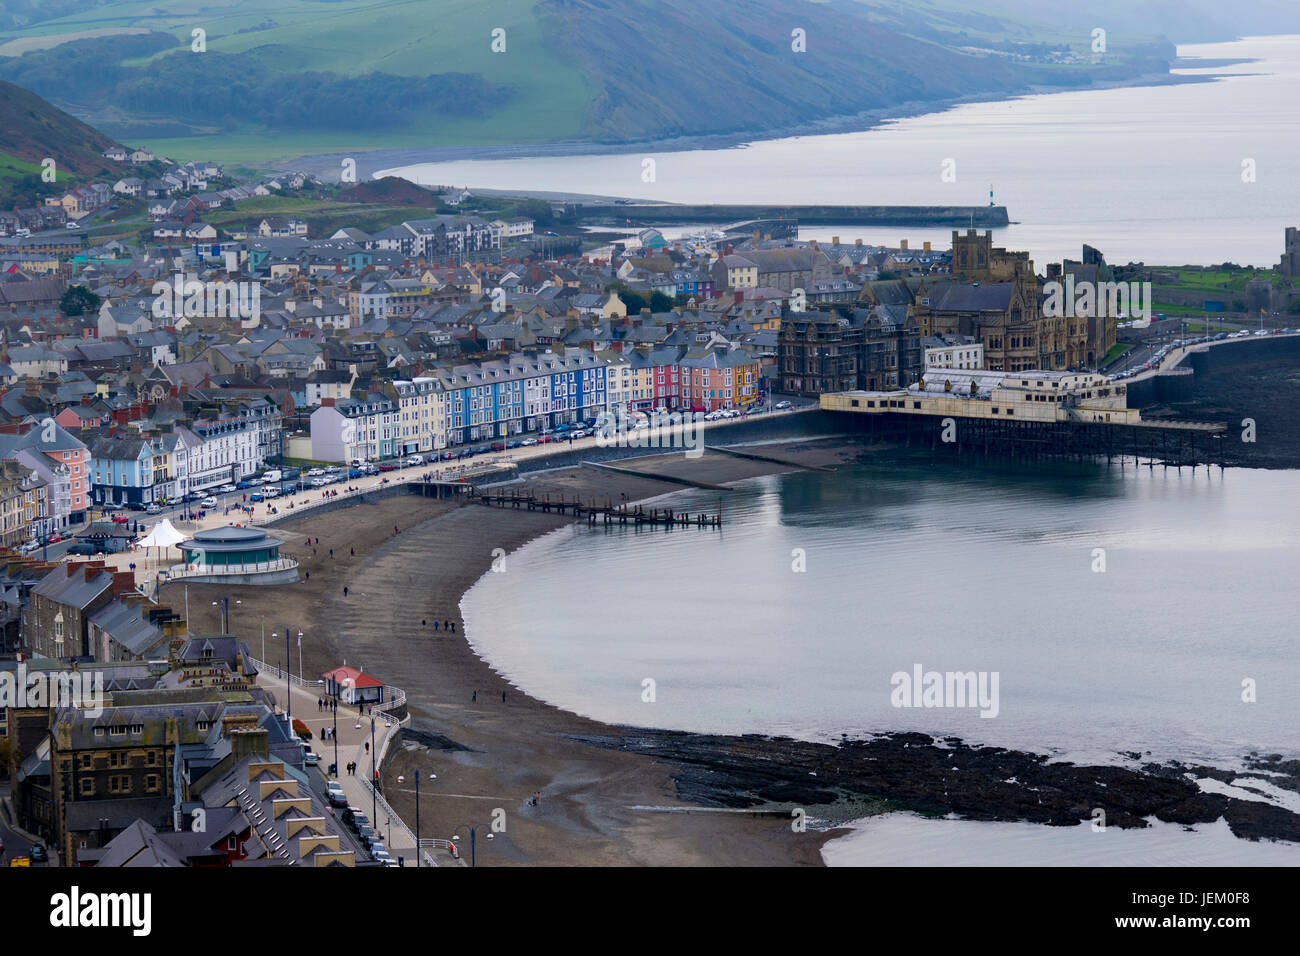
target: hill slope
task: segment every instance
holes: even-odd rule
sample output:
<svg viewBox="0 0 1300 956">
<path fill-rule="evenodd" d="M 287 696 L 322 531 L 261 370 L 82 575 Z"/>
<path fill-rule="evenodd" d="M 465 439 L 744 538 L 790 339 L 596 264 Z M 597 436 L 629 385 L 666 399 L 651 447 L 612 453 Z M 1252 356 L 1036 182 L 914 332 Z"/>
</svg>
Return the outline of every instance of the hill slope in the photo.
<svg viewBox="0 0 1300 956">
<path fill-rule="evenodd" d="M 113 134 L 180 154 L 270 156 L 371 147 L 633 141 L 713 133 L 754 133 L 809 125 L 820 119 L 972 95 L 999 95 L 1038 86 L 1071 87 L 1163 69 L 1174 51 L 1171 43 L 1130 29 L 1151 20 L 1124 16 L 1122 0 L 1098 0 L 1111 12 L 1107 55 L 1095 61 L 1087 56 L 1088 32 L 1023 0 L 915 0 L 905 6 L 882 0 L 328 0 L 174 0 L 164 10 L 144 0 L 58 0 L 47 7 L 32 0 L 0 35 L 20 56 L 0 56 L 0 77 L 22 84 Z M 1239 9 L 1272 8 L 1279 0 L 1240 0 Z M 191 50 L 191 30 L 205 30 L 206 50 Z M 794 50 L 794 30 L 806 36 L 806 53 Z M 136 35 L 96 35 L 109 29 L 147 31 Z M 1185 21 L 1168 14 L 1171 29 Z"/>
<path fill-rule="evenodd" d="M 105 175 L 119 171 L 121 167 L 104 158 L 103 152 L 118 144 L 109 137 L 52 105 L 34 93 L 8 82 L 0 81 L 0 130 L 4 131 L 0 143 L 7 154 L 37 165 L 46 157 L 54 158 L 59 170 L 83 176 Z"/>
</svg>

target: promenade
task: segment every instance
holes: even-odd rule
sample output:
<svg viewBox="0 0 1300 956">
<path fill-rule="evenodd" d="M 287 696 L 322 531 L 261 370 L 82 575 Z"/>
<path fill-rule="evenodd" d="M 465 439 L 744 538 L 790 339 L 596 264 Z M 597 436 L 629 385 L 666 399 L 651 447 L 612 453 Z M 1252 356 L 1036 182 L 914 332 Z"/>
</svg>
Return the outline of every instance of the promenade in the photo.
<svg viewBox="0 0 1300 956">
<path fill-rule="evenodd" d="M 291 708 L 292 717 L 305 723 L 312 735 L 309 747 L 320 756 L 319 773 L 325 780 L 336 779 L 342 787 L 349 806 L 361 809 L 368 817 L 394 860 L 403 857 L 405 866 L 415 867 L 415 835 L 408 826 L 368 784 L 374 769 L 382 767 L 384 756 L 401 726 L 399 719 L 376 708 L 370 715 L 359 715 L 356 707 L 340 704 L 337 713 L 319 707 L 324 692 L 319 683 L 292 675 Z M 278 701 L 285 701 L 285 674 L 274 666 L 255 661 L 259 669 L 258 684 L 274 692 Z M 459 865 L 459 861 L 445 848 L 446 840 L 435 841 L 441 846 L 431 846 L 433 834 L 423 833 L 425 856 L 420 865 Z M 342 819 L 342 807 L 329 809 L 339 831 L 350 832 Z M 337 727 L 335 740 L 325 740 L 323 730 Z M 329 777 L 328 768 L 337 759 L 338 777 Z M 355 774 L 348 774 L 345 767 L 349 762 L 357 765 Z M 358 855 L 359 860 L 369 859 L 363 849 Z"/>
</svg>

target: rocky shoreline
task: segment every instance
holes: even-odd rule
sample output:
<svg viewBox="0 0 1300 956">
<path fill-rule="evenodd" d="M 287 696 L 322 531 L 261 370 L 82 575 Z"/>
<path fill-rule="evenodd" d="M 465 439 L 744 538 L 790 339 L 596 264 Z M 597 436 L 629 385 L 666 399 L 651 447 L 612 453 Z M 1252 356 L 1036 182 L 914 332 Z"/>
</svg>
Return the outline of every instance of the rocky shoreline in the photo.
<svg viewBox="0 0 1300 956">
<path fill-rule="evenodd" d="M 884 734 L 832 744 L 762 736 L 731 737 L 619 727 L 620 734 L 584 738 L 589 744 L 643 754 L 672 764 L 678 796 L 685 801 L 728 808 L 803 810 L 812 818 L 841 821 L 885 811 L 910 811 L 926 816 L 954 815 L 973 821 L 1026 822 L 1065 827 L 1092 821 L 1096 810 L 1104 810 L 1106 826 L 1147 828 L 1147 818 L 1188 826 L 1225 820 L 1238 838 L 1300 842 L 1300 816 L 1274 804 L 1201 791 L 1193 780 L 1208 778 L 1243 787 L 1255 779 L 1292 792 L 1300 792 L 1300 760 L 1283 761 L 1280 755 L 1252 759 L 1250 769 L 1238 772 L 1181 763 L 1147 764 L 1138 769 L 1106 765 L 1084 766 L 1052 761 L 1048 755 L 966 744 L 955 737 L 938 739 L 919 733 Z"/>
</svg>

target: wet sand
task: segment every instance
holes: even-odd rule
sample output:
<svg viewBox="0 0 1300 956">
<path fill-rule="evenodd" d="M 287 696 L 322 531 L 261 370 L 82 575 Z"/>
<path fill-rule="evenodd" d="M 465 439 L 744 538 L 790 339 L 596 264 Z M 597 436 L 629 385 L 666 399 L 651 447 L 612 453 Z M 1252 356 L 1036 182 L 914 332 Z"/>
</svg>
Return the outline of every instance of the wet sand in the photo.
<svg viewBox="0 0 1300 956">
<path fill-rule="evenodd" d="M 788 816 L 700 807 L 679 799 L 672 765 L 643 755 L 586 742 L 581 736 L 609 740 L 628 732 L 557 709 L 520 693 L 474 654 L 464 636 L 458 601 L 491 564 L 494 548 L 510 553 L 535 537 L 570 523 L 573 517 L 407 497 L 392 498 L 277 524 L 272 530 L 286 542 L 283 552 L 300 560 L 304 580 L 292 585 L 237 589 L 242 604 L 231 608 L 231 626 L 259 656 L 263 615 L 269 664 L 284 657 L 283 629 L 303 630 L 303 669 L 310 678 L 345 661 L 406 690 L 413 721 L 405 743 L 390 750 L 383 775 L 386 798 L 409 825 L 415 827 L 414 773 L 422 774 L 420 823 L 422 836 L 448 838 L 461 825 L 478 827 L 479 864 L 612 865 L 821 865 L 820 847 L 831 834 L 793 831 Z M 679 485 L 589 468 L 568 468 L 541 473 L 507 487 L 596 501 L 638 501 L 678 490 Z M 791 470 L 789 466 L 709 454 L 696 461 L 677 455 L 638 460 L 665 474 L 674 472 L 717 483 Z M 220 629 L 212 602 L 228 591 L 218 585 L 189 585 L 191 629 L 204 634 Z M 182 606 L 181 585 L 168 585 L 163 600 Z M 505 820 L 505 830 L 485 839 L 494 818 Z M 828 447 L 810 455 L 831 461 L 841 458 Z M 296 637 L 290 665 L 298 669 Z M 538 806 L 528 803 L 534 791 L 542 794 Z"/>
</svg>

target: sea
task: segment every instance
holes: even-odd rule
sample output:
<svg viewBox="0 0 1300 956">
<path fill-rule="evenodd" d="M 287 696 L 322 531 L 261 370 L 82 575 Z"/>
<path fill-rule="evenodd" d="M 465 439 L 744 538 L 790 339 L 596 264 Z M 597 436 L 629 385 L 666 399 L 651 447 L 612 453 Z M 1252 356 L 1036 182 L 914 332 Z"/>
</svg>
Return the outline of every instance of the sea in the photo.
<svg viewBox="0 0 1300 956">
<path fill-rule="evenodd" d="M 892 121 L 860 132 L 780 138 L 721 149 L 624 153 L 428 163 L 380 170 L 376 176 L 399 175 L 420 183 L 622 196 L 653 201 L 696 203 L 984 205 L 992 200 L 1007 207 L 1014 224 L 994 231 L 995 244 L 1029 252 L 1042 273 L 1046 263 L 1079 258 L 1084 242 L 1101 250 L 1110 263 L 1275 265 L 1281 256 L 1285 226 L 1300 225 L 1300 192 L 1295 189 L 1300 155 L 1300 36 L 1246 38 L 1228 43 L 1180 46 L 1178 74 L 1200 82 L 1073 91 L 962 105 L 948 110 Z M 895 246 L 904 238 L 916 249 L 929 240 L 937 250 L 950 247 L 951 229 L 819 225 L 801 230 L 801 237 Z M 653 182 L 644 181 L 644 159 L 654 159 Z M 1249 61 L 1224 66 L 1222 59 Z"/>
<path fill-rule="evenodd" d="M 941 460 L 873 454 L 833 472 L 799 472 L 747 480 L 723 497 L 722 530 L 565 527 L 509 555 L 505 573 L 488 573 L 463 599 L 467 638 L 495 667 L 533 696 L 603 721 L 707 732 L 784 734 L 817 741 L 891 731 L 914 731 L 1048 754 L 1052 759 L 1128 765 L 1178 760 L 1239 770 L 1253 753 L 1300 757 L 1300 657 L 1295 644 L 1300 559 L 1300 471 Z M 1110 262 L 1274 264 L 1286 225 L 1299 225 L 1300 37 L 1262 37 L 1179 48 L 1205 82 L 1050 94 L 968 105 L 855 133 L 780 139 L 729 149 L 656 154 L 656 181 L 642 183 L 642 153 L 424 165 L 397 171 L 423 182 L 622 195 L 681 202 L 977 204 L 992 190 L 1017 223 L 995 232 L 996 244 L 1029 251 L 1038 263 L 1079 256 L 1082 242 L 1100 248 Z M 824 851 L 830 864 L 1298 865 L 1300 846 L 1238 840 L 1223 822 L 1190 829 L 1160 824 L 1124 832 L 922 818 L 893 813 L 861 821 Z M 917 672 L 996 674 L 997 708 L 900 706 L 899 680 Z M 804 236 L 894 244 L 900 238 L 947 247 L 949 231 L 819 227 Z M 1300 811 L 1297 795 L 1264 782 L 1230 791 Z M 670 498 L 682 510 L 716 510 L 718 493 L 691 489 Z M 957 182 L 940 182 L 941 163 L 956 159 Z M 1194 59 L 1251 61 L 1197 68 Z"/>
</svg>

